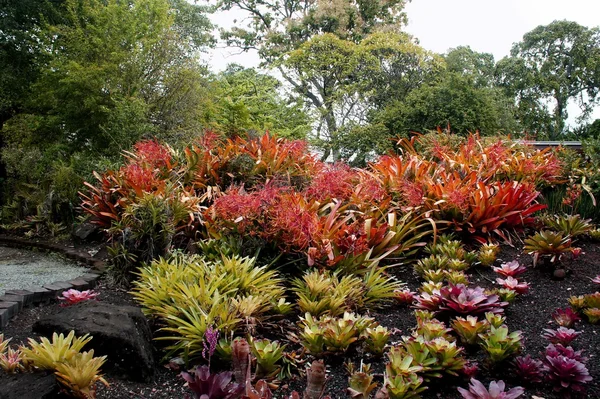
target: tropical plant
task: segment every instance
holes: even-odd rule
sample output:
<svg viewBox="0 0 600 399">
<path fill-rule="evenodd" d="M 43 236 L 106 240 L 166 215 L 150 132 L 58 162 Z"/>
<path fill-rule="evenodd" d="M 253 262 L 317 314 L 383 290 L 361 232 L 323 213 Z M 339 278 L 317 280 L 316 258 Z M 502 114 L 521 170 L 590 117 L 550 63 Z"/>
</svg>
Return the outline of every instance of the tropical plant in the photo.
<svg viewBox="0 0 600 399">
<path fill-rule="evenodd" d="M 165 333 L 159 339 L 174 342 L 168 348 L 170 354 L 179 353 L 189 359 L 200 356 L 204 348 L 204 335 L 207 328 L 214 328 L 224 334 L 234 331 L 245 321 L 251 323 L 264 318 L 274 309 L 273 298 L 283 298 L 282 280 L 274 270 L 268 270 L 266 266 L 256 266 L 256 258 L 224 257 L 218 261 L 208 261 L 199 255 L 185 255 L 176 253 L 168 259 L 159 259 L 141 269 L 139 280 L 134 283 L 133 297 L 140 303 L 145 314 L 160 318 L 166 325 L 163 329 Z"/>
<path fill-rule="evenodd" d="M 504 325 L 506 319 L 503 315 L 499 314 L 490 313 L 486 313 L 485 316 L 486 320 L 488 321 L 490 325 L 496 328 L 498 328 L 503 325 Z"/>
<path fill-rule="evenodd" d="M 57 298 L 62 302 L 60 306 L 68 306 L 76 304 L 83 301 L 95 299 L 99 294 L 91 290 L 81 291 L 73 289 L 68 289 L 70 290 L 63 291 L 62 296 Z"/>
<path fill-rule="evenodd" d="M 451 331 L 451 329 L 447 328 L 444 322 L 440 321 L 436 319 L 432 319 L 428 320 L 417 320 L 417 325 L 413 332 L 412 337 L 422 337 L 426 340 L 431 340 L 439 337 L 444 338 L 449 340 L 453 340 L 449 334 Z"/>
<path fill-rule="evenodd" d="M 581 320 L 581 317 L 570 308 L 561 309 L 559 308 L 552 313 L 552 317 L 557 324 L 562 327 L 571 328 L 576 322 Z"/>
<path fill-rule="evenodd" d="M 569 354 L 568 348 L 565 348 L 560 345 L 555 346 L 551 345 L 547 348 L 543 362 L 545 367 L 546 374 L 546 378 L 550 383 L 554 385 L 554 390 L 565 393 L 575 392 L 579 394 L 585 392 L 585 385 L 592 380 L 587 368 L 583 362 L 583 359 L 576 353 L 571 350 Z"/>
<path fill-rule="evenodd" d="M 378 383 L 374 381 L 374 377 L 368 364 L 361 364 L 361 369 L 358 371 L 352 371 L 348 379 L 348 385 L 347 392 L 352 399 L 369 399 L 371 392 L 377 389 Z"/>
<path fill-rule="evenodd" d="M 533 255 L 533 265 L 536 266 L 540 257 L 546 257 L 550 263 L 558 262 L 565 253 L 572 251 L 571 240 L 570 236 L 566 236 L 561 232 L 557 233 L 549 230 L 543 230 L 526 239 L 523 251 L 527 254 Z"/>
<path fill-rule="evenodd" d="M 22 362 L 22 354 L 21 350 L 15 350 L 9 347 L 4 351 L 0 351 L 0 368 L 5 372 L 10 374 L 15 373 L 24 369 L 24 366 Z"/>
<path fill-rule="evenodd" d="M 556 215 L 553 217 L 544 218 L 543 221 L 547 227 L 555 231 L 563 233 L 564 236 L 575 237 L 585 234 L 591 231 L 594 227 L 590 219 L 582 219 L 581 216 L 576 214 L 577 215 Z"/>
<path fill-rule="evenodd" d="M 505 288 L 513 291 L 519 294 L 524 294 L 528 292 L 529 288 L 529 284 L 526 282 L 520 282 L 516 279 L 510 276 L 504 279 L 498 278 L 496 280 L 497 283 L 501 285 Z"/>
<path fill-rule="evenodd" d="M 98 357 L 94 357 L 94 350 L 89 351 L 76 354 L 66 362 L 60 362 L 55 365 L 57 379 L 71 394 L 73 397 L 82 399 L 95 398 L 96 383 L 100 382 L 107 386 L 109 385 L 100 373 L 100 369 L 106 360 L 106 356 Z"/>
<path fill-rule="evenodd" d="M 394 297 L 400 304 L 404 305 L 408 305 L 412 304 L 415 299 L 415 292 L 413 292 L 408 289 L 404 289 L 402 290 L 398 290 L 394 291 Z"/>
<path fill-rule="evenodd" d="M 462 284 L 444 287 L 437 293 L 432 294 L 422 293 L 417 299 L 417 308 L 436 312 L 449 315 L 477 315 L 485 313 L 503 313 L 503 307 L 508 304 L 505 302 L 500 302 L 497 295 L 486 295 L 483 288 L 479 287 L 469 288 Z"/>
<path fill-rule="evenodd" d="M 521 348 L 521 331 L 516 331 L 509 334 L 508 327 L 502 326 L 497 328 L 492 326 L 489 332 L 480 334 L 480 345 L 486 352 L 491 363 L 493 364 L 497 364 L 514 355 L 518 354 Z"/>
<path fill-rule="evenodd" d="M 386 327 L 380 326 L 376 326 L 375 328 L 371 328 L 367 327 L 364 331 L 363 334 L 367 351 L 376 356 L 382 356 L 386 345 L 389 339 L 391 333 Z"/>
<path fill-rule="evenodd" d="M 459 387 L 458 390 L 464 399 L 515 399 L 521 397 L 525 390 L 521 387 L 515 387 L 506 392 L 505 391 L 505 383 L 502 381 L 492 381 L 489 386 L 489 390 L 479 381 L 473 378 L 471 378 L 469 386 L 469 390 L 464 389 Z"/>
<path fill-rule="evenodd" d="M 454 331 L 459 337 L 464 344 L 473 345 L 477 344 L 479 338 L 479 334 L 482 334 L 490 328 L 490 323 L 486 320 L 478 320 L 477 317 L 468 315 L 466 318 L 458 317 L 451 321 L 451 326 Z"/>
<path fill-rule="evenodd" d="M 513 367 L 515 375 L 522 381 L 526 383 L 538 383 L 542 382 L 544 375 L 544 369 L 543 364 L 541 361 L 534 359 L 529 355 L 525 356 L 526 357 L 520 356 L 516 357 L 513 363 Z"/>
<path fill-rule="evenodd" d="M 181 372 L 182 378 L 187 382 L 188 388 L 192 391 L 192 395 L 186 395 L 186 399 L 239 399 L 244 391 L 244 384 L 240 383 L 232 382 L 232 372 L 223 372 L 216 374 L 211 374 L 208 366 L 199 366 L 194 369 L 191 374 L 187 372 Z"/>
<path fill-rule="evenodd" d="M 416 399 L 420 398 L 420 393 L 427 389 L 423 384 L 423 378 L 417 375 L 424 369 L 421 366 L 415 365 L 413 357 L 409 355 L 399 356 L 391 354 L 394 351 L 390 351 L 390 360 L 386 365 L 383 386 L 376 395 L 377 397 L 399 399 Z"/>
<path fill-rule="evenodd" d="M 583 311 L 586 316 L 587 317 L 589 322 L 593 324 L 598 324 L 600 321 L 600 308 L 587 308 L 583 310 Z"/>
<path fill-rule="evenodd" d="M 40 337 L 40 343 L 31 338 L 28 339 L 29 347 L 23 347 L 22 350 L 23 359 L 31 363 L 35 367 L 44 370 L 55 370 L 58 363 L 69 362 L 92 338 L 89 334 L 79 337 L 75 337 L 75 332 L 71 331 L 66 337 L 62 334 L 53 333 L 52 338 L 52 342 L 45 337 Z"/>
<path fill-rule="evenodd" d="M 4 334 L 0 334 L 0 353 L 3 353 L 6 349 L 7 348 L 9 343 L 12 339 L 13 338 L 5 339 L 4 338 Z"/>
<path fill-rule="evenodd" d="M 251 349 L 256 361 L 256 376 L 260 378 L 269 378 L 278 374 L 281 368 L 277 363 L 281 361 L 286 345 L 282 345 L 277 341 L 270 341 L 266 339 L 254 340 L 251 340 Z"/>
<path fill-rule="evenodd" d="M 582 295 L 578 296 L 570 296 L 568 300 L 569 303 L 572 309 L 576 312 L 582 311 L 586 306 L 586 298 Z"/>
<path fill-rule="evenodd" d="M 527 270 L 525 266 L 520 264 L 516 259 L 514 261 L 503 263 L 498 267 L 493 267 L 492 270 L 502 276 L 507 277 L 512 277 L 516 278 Z"/>
<path fill-rule="evenodd" d="M 582 333 L 569 328 L 564 327 L 560 327 L 556 330 L 550 329 L 544 329 L 542 336 L 544 338 L 553 344 L 560 344 L 564 346 L 568 345 Z"/>
</svg>

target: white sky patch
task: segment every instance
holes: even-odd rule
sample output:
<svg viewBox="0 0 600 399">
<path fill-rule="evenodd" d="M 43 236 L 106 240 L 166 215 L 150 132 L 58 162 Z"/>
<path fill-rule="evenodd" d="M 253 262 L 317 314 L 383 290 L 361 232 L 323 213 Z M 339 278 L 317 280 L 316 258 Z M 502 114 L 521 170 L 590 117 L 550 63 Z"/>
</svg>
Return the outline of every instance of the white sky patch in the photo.
<svg viewBox="0 0 600 399">
<path fill-rule="evenodd" d="M 514 43 L 520 41 L 524 34 L 541 25 L 546 25 L 555 20 L 570 20 L 590 28 L 600 25 L 600 0 L 418 0 L 413 0 L 405 7 L 409 21 L 406 31 L 416 37 L 425 49 L 439 53 L 446 53 L 449 49 L 461 46 L 470 46 L 474 51 L 492 53 L 497 61 L 508 55 Z M 247 67 L 258 67 L 260 60 L 256 52 L 242 53 L 237 49 L 227 47 L 220 41 L 217 48 L 209 52 L 206 61 L 214 71 L 223 71 L 229 63 L 237 63 Z M 236 10 L 212 15 L 211 20 L 220 27 L 245 26 L 244 14 Z M 570 104 L 568 108 L 569 117 L 568 124 L 575 125 L 575 118 L 581 114 L 578 106 Z M 600 105 L 596 107 L 591 119 L 600 118 Z"/>
</svg>

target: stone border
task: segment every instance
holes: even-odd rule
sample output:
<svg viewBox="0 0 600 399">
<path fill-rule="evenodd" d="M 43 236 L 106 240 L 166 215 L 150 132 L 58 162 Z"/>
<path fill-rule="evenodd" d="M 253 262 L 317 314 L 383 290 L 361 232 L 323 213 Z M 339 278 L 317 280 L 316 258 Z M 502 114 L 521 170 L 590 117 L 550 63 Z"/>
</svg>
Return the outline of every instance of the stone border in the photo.
<svg viewBox="0 0 600 399">
<path fill-rule="evenodd" d="M 64 246 L 48 242 L 40 241 L 33 241 L 26 239 L 15 237 L 0 235 L 0 244 L 11 247 L 24 248 L 38 248 L 47 251 L 60 253 L 69 259 L 91 266 L 91 271 L 69 281 L 59 281 L 40 286 L 25 287 L 19 290 L 7 290 L 4 295 L 0 296 L 0 331 L 6 327 L 10 320 L 14 316 L 25 307 L 31 306 L 35 304 L 48 303 L 59 295 L 64 291 L 70 289 L 85 290 L 95 287 L 106 266 L 105 262 L 99 259 L 95 259 L 86 252 L 77 250 L 73 248 L 65 248 Z"/>
</svg>

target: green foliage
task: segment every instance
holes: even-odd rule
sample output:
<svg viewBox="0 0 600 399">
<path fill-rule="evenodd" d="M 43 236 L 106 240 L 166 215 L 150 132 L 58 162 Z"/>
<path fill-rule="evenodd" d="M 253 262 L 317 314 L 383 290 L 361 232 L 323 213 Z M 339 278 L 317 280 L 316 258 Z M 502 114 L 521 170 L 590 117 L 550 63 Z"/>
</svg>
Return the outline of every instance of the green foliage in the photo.
<svg viewBox="0 0 600 399">
<path fill-rule="evenodd" d="M 326 315 L 314 319 L 308 312 L 301 318 L 300 327 L 298 338 L 302 346 L 310 353 L 314 355 L 319 356 L 326 352 L 341 353 L 346 352 L 352 344 L 363 338 L 363 334 L 368 328 L 375 329 L 378 325 L 373 318 L 358 315 L 346 312 L 342 317 L 333 317 Z"/>
<path fill-rule="evenodd" d="M 210 326 L 225 334 L 238 329 L 243 321 L 250 323 L 257 319 L 263 319 L 273 308 L 272 298 L 283 298 L 282 281 L 275 271 L 269 270 L 264 266 L 256 267 L 254 258 L 224 257 L 219 261 L 209 261 L 200 256 L 176 254 L 169 259 L 161 258 L 140 269 L 139 280 L 134 282 L 133 296 L 142 306 L 145 314 L 160 318 L 167 325 L 162 330 L 166 333 L 158 339 L 174 342 L 169 346 L 169 354 L 178 353 L 184 355 L 186 359 L 198 358 L 203 350 L 204 332 Z"/>
<path fill-rule="evenodd" d="M 567 104 L 569 100 L 575 100 L 584 112 L 584 118 L 590 114 L 600 89 L 596 65 L 600 59 L 600 31 L 596 28 L 589 29 L 574 22 L 564 20 L 553 22 L 545 26 L 540 26 L 525 34 L 522 41 L 514 45 L 510 56 L 500 61 L 497 66 L 500 85 L 504 86 L 509 94 L 518 98 L 518 116 L 526 130 L 537 133 L 540 138 L 559 139 L 565 132 L 565 122 L 567 118 Z M 554 105 L 552 112 L 548 111 L 546 104 L 551 99 Z"/>
<path fill-rule="evenodd" d="M 28 339 L 29 346 L 22 349 L 24 359 L 32 363 L 36 367 L 43 370 L 54 370 L 57 364 L 63 362 L 69 362 L 92 338 L 87 334 L 81 337 L 75 337 L 75 332 L 71 331 L 66 337 L 62 334 L 53 333 L 52 342 L 43 336 L 38 343 L 32 338 Z"/>
<path fill-rule="evenodd" d="M 368 351 L 372 354 L 376 356 L 382 356 L 386 345 L 390 336 L 390 331 L 386 327 L 378 326 L 374 328 L 366 328 L 363 333 L 365 340 L 365 344 Z"/>
<path fill-rule="evenodd" d="M 533 263 L 535 268 L 540 257 L 544 257 L 550 261 L 550 263 L 558 262 L 564 253 L 568 252 L 572 252 L 571 240 L 570 236 L 566 236 L 561 232 L 555 232 L 548 230 L 543 230 L 524 240 L 525 244 L 523 250 L 525 254 L 533 255 Z"/>
<path fill-rule="evenodd" d="M 491 326 L 490 331 L 479 335 L 481 347 L 486 351 L 488 358 L 492 364 L 497 364 L 519 353 L 521 346 L 521 331 L 516 331 L 509 334 L 508 327 L 504 326 L 497 327 Z"/>
<path fill-rule="evenodd" d="M 576 214 L 577 215 L 555 215 L 552 217 L 543 218 L 544 223 L 547 227 L 556 231 L 557 232 L 562 232 L 565 236 L 576 237 L 590 232 L 594 227 L 589 219 L 582 219 L 581 216 Z"/>
<path fill-rule="evenodd" d="M 352 311 L 375 308 L 395 297 L 394 291 L 401 288 L 401 284 L 393 279 L 385 275 L 385 268 L 374 266 L 366 270 L 362 277 L 349 275 L 342 276 L 338 273 L 316 270 L 305 273 L 302 279 L 297 278 L 292 281 L 292 289 L 297 296 L 297 305 L 302 313 L 308 313 L 316 317 L 326 314 L 337 316 L 347 311 Z"/>
<path fill-rule="evenodd" d="M 480 334 L 490 329 L 490 324 L 485 320 L 478 320 L 478 318 L 473 316 L 466 316 L 466 318 L 460 317 L 456 317 L 451 323 L 452 328 L 464 344 L 472 345 L 476 345 Z"/>
<path fill-rule="evenodd" d="M 252 353 L 256 359 L 256 377 L 261 378 L 272 378 L 280 372 L 281 368 L 278 364 L 283 359 L 283 352 L 286 346 L 287 345 L 282 345 L 277 341 L 270 341 L 266 339 L 255 340 L 253 339 L 250 343 Z"/>
</svg>

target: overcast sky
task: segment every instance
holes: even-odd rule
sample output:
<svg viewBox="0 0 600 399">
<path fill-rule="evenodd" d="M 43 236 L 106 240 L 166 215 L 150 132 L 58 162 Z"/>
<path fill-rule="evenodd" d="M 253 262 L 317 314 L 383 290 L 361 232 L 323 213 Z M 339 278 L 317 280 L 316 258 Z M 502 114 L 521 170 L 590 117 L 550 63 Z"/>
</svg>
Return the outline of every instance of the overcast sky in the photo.
<svg viewBox="0 0 600 399">
<path fill-rule="evenodd" d="M 546 25 L 555 20 L 571 20 L 588 27 L 600 26 L 600 0 L 413 0 L 406 7 L 409 23 L 406 30 L 419 40 L 423 48 L 440 53 L 445 53 L 448 49 L 462 45 L 469 46 L 476 51 L 492 53 L 497 61 L 508 55 L 513 43 L 520 41 L 525 33 L 540 25 Z M 223 70 L 228 63 L 236 62 L 248 67 L 258 66 L 259 60 L 256 54 L 237 54 L 236 50 L 226 49 L 221 46 L 211 52 L 208 60 L 213 70 Z M 213 16 L 213 21 L 220 26 L 232 26 L 234 21 L 242 16 L 234 11 Z M 570 122 L 576 115 L 578 107 L 570 107 Z M 600 118 L 600 107 L 597 107 L 593 117 Z"/>
</svg>

